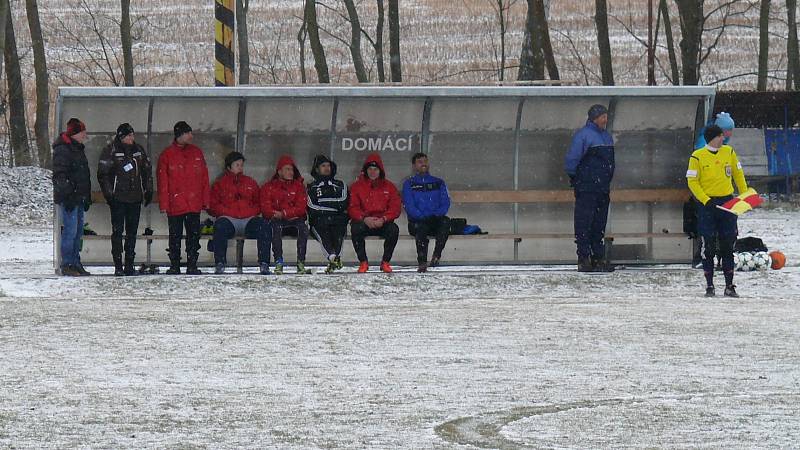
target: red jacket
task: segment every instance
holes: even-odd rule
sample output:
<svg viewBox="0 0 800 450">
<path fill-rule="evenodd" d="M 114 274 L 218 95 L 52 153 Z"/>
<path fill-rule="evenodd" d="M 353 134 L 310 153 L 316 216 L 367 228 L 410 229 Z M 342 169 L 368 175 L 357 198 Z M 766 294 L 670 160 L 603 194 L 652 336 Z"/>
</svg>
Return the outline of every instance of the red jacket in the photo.
<svg viewBox="0 0 800 450">
<path fill-rule="evenodd" d="M 284 219 L 289 220 L 306 217 L 307 195 L 303 179 L 293 159 L 289 155 L 284 155 L 280 157 L 276 166 L 276 170 L 271 180 L 267 181 L 261 189 L 260 199 L 262 215 L 268 220 L 272 218 L 275 212 L 280 211 L 284 212 Z M 291 164 L 294 168 L 294 178 L 291 180 L 282 180 L 278 174 L 279 169 L 284 166 Z"/>
<path fill-rule="evenodd" d="M 160 209 L 167 212 L 168 217 L 190 213 L 198 213 L 209 207 L 210 199 L 210 193 L 208 171 L 202 150 L 190 143 L 182 147 L 174 142 L 162 152 L 159 158 L 157 168 L 158 199 Z"/>
<path fill-rule="evenodd" d="M 209 214 L 215 217 L 225 216 L 240 219 L 249 218 L 260 214 L 260 190 L 258 185 L 254 179 L 243 174 L 234 175 L 231 171 L 226 171 L 213 185 L 211 189 L 211 198 Z"/>
<path fill-rule="evenodd" d="M 401 198 L 394 184 L 385 178 L 385 172 L 383 163 L 378 153 L 372 153 L 367 158 L 358 179 L 350 186 L 351 194 L 348 213 L 353 221 L 360 222 L 366 217 L 376 217 L 383 218 L 387 222 L 392 222 L 400 216 L 401 210 Z M 374 181 L 369 179 L 366 173 L 367 165 L 373 162 L 377 164 L 380 170 L 380 177 Z"/>
</svg>

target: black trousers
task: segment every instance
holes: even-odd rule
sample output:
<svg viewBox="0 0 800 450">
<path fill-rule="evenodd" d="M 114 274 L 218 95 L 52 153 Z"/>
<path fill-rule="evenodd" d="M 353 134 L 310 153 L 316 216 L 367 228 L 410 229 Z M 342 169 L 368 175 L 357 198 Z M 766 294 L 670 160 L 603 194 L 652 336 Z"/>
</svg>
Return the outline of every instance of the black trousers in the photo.
<svg viewBox="0 0 800 450">
<path fill-rule="evenodd" d="M 432 257 L 440 259 L 443 250 L 449 237 L 450 225 L 450 219 L 446 216 L 433 216 L 417 222 L 408 222 L 408 228 L 409 234 L 415 237 L 418 263 L 423 263 L 427 262 L 428 249 L 429 243 L 429 237 L 435 237 L 436 241 Z"/>
<path fill-rule="evenodd" d="M 610 198 L 608 192 L 575 191 L 574 227 L 578 258 L 605 259 L 604 237 L 608 217 Z"/>
<path fill-rule="evenodd" d="M 384 239 L 384 249 L 382 261 L 390 262 L 399 237 L 399 228 L 394 222 L 386 223 L 381 228 L 371 229 L 363 222 L 353 222 L 351 225 L 351 237 L 355 252 L 356 252 L 359 262 L 363 262 L 368 261 L 365 245 L 365 237 L 370 236 L 376 236 Z"/>
<path fill-rule="evenodd" d="M 283 232 L 285 228 L 295 228 L 297 231 L 297 242 L 296 246 L 298 262 L 305 262 L 307 246 L 307 241 L 309 234 L 309 229 L 304 219 L 297 218 L 289 220 L 283 219 L 274 219 L 269 222 L 272 234 L 272 249 L 274 257 L 276 263 L 283 263 L 283 251 L 282 242 Z"/>
<path fill-rule="evenodd" d="M 342 251 L 343 243 L 347 229 L 347 223 L 322 223 L 311 226 L 311 232 L 314 238 L 319 242 L 323 249 L 326 259 L 331 255 L 340 256 Z"/>
<path fill-rule="evenodd" d="M 182 215 L 168 216 L 169 236 L 169 247 L 168 251 L 170 260 L 173 264 L 180 262 L 181 242 L 183 235 L 184 227 L 186 231 L 186 247 L 187 261 L 191 264 L 196 264 L 198 258 L 200 246 L 199 242 L 200 234 L 200 213 L 188 213 Z"/>
<path fill-rule="evenodd" d="M 141 207 L 141 203 L 126 203 L 115 201 L 111 201 L 109 205 L 111 213 L 112 233 L 111 243 L 112 245 L 112 257 L 116 263 L 122 259 L 123 243 L 123 233 L 125 236 L 124 243 L 125 259 L 131 261 L 135 259 L 135 252 L 136 238 L 140 216 Z"/>
</svg>

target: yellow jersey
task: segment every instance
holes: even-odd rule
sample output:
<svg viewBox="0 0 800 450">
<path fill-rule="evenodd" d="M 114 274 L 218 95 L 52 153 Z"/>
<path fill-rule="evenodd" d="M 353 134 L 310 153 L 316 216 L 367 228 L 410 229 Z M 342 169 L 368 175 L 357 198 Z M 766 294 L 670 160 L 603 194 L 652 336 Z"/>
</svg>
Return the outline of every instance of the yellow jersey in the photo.
<svg viewBox="0 0 800 450">
<path fill-rule="evenodd" d="M 734 193 L 733 183 L 734 181 L 740 194 L 748 189 L 741 164 L 733 148 L 728 145 L 723 145 L 716 152 L 712 152 L 707 146 L 694 151 L 689 159 L 686 175 L 688 186 L 695 198 L 703 204 L 707 203 L 711 197 L 724 197 Z"/>
</svg>

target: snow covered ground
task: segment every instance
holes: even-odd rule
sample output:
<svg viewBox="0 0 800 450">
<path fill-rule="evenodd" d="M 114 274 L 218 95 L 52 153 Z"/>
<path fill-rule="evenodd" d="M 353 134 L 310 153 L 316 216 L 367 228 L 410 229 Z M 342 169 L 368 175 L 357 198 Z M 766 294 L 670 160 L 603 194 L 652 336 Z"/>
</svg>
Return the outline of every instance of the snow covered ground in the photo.
<svg viewBox="0 0 800 450">
<path fill-rule="evenodd" d="M 789 448 L 800 442 L 800 211 L 761 208 L 740 221 L 741 234 L 762 236 L 770 247 L 783 249 L 791 265 L 783 270 L 736 274 L 742 299 L 702 298 L 702 273 L 679 266 L 631 269 L 608 275 L 581 275 L 569 267 L 529 268 L 449 268 L 420 276 L 406 268 L 395 274 L 288 276 L 116 277 L 60 278 L 53 275 L 51 225 L 33 220 L 0 228 L 0 447 L 205 448 L 264 447 L 287 448 L 568 448 L 649 447 L 684 448 Z"/>
</svg>

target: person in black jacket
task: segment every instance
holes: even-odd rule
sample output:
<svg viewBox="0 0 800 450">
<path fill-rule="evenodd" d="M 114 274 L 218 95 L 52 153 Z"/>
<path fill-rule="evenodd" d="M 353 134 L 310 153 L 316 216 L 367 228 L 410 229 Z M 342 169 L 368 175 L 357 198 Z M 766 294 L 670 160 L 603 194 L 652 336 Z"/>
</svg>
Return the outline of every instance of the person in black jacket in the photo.
<svg viewBox="0 0 800 450">
<path fill-rule="evenodd" d="M 80 247 L 84 223 L 84 212 L 88 210 L 91 204 L 91 183 L 89 167 L 83 143 L 87 137 L 85 124 L 78 119 L 72 117 L 67 123 L 67 130 L 56 139 L 53 145 L 53 188 L 54 202 L 58 207 L 62 222 L 62 230 L 60 247 L 61 255 L 61 274 L 67 276 L 87 276 L 91 274 L 83 268 L 80 259 Z"/>
<path fill-rule="evenodd" d="M 112 232 L 112 256 L 115 267 L 115 276 L 130 276 L 136 274 L 134 265 L 136 237 L 142 202 L 146 208 L 151 202 L 153 194 L 152 169 L 151 163 L 145 151 L 134 139 L 134 129 L 129 123 L 123 123 L 118 127 L 114 140 L 104 148 L 99 159 L 97 175 L 99 184 L 111 212 Z M 123 243 L 121 238 L 125 230 L 125 261 L 123 269 L 122 258 Z"/>
<path fill-rule="evenodd" d="M 311 233 L 316 240 L 320 242 L 329 262 L 325 272 L 329 273 L 342 268 L 341 253 L 349 219 L 347 209 L 349 202 L 349 194 L 347 185 L 340 180 L 335 179 L 337 165 L 324 155 L 317 155 L 313 161 L 311 175 L 315 180 L 307 185 L 309 223 L 311 227 Z"/>
</svg>

